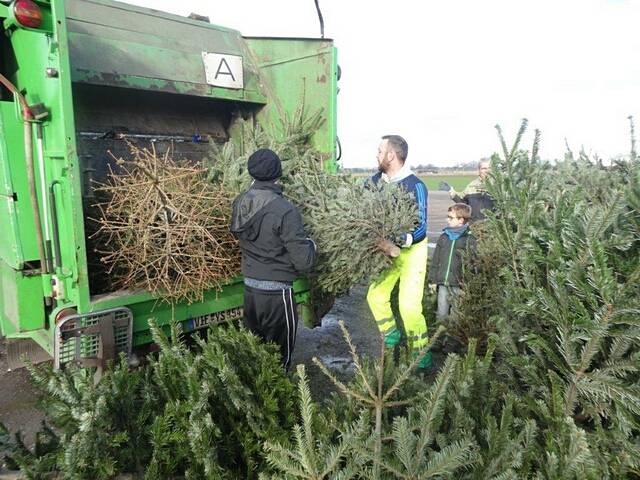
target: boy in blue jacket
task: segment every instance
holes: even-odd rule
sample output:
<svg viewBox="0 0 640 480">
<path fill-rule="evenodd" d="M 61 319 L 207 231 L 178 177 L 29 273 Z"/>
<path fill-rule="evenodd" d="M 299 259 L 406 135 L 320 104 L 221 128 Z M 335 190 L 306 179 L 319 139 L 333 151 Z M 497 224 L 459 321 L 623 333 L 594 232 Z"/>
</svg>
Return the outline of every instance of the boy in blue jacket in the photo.
<svg viewBox="0 0 640 480">
<path fill-rule="evenodd" d="M 471 207 L 464 203 L 456 203 L 448 208 L 447 225 L 437 242 L 429 270 L 428 279 L 429 285 L 437 285 L 437 310 L 436 317 L 439 321 L 446 319 L 449 315 L 452 302 L 461 292 L 461 286 L 464 257 L 474 255 L 476 250 L 476 239 L 470 234 L 468 222 L 472 214 Z"/>
</svg>

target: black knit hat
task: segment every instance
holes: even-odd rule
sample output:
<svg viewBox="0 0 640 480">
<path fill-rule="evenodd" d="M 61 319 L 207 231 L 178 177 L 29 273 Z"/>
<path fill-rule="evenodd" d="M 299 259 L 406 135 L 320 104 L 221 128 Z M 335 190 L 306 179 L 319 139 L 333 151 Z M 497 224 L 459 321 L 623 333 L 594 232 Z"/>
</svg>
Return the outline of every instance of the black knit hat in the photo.
<svg viewBox="0 0 640 480">
<path fill-rule="evenodd" d="M 259 149 L 250 156 L 248 160 L 248 172 L 254 179 L 263 181 L 274 180 L 278 178 L 282 175 L 281 161 L 276 153 L 269 149 Z"/>
</svg>

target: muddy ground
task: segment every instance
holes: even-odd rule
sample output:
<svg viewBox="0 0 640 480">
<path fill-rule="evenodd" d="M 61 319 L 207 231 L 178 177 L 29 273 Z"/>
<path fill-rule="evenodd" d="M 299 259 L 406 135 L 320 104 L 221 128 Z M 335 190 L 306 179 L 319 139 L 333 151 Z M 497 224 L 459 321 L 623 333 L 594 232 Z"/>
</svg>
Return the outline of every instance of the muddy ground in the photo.
<svg viewBox="0 0 640 480">
<path fill-rule="evenodd" d="M 365 300 L 366 286 L 361 285 L 353 288 L 350 294 L 337 300 L 333 308 L 323 319 L 322 326 L 312 329 L 301 327 L 299 331 L 293 361 L 294 365 L 302 363 L 306 365 L 311 384 L 314 392 L 325 392 L 331 389 L 328 381 L 313 363 L 312 358 L 317 357 L 326 365 L 331 367 L 338 374 L 348 375 L 352 368 L 347 346 L 342 337 L 338 322 L 344 321 L 351 334 L 358 351 L 365 355 L 377 355 L 379 351 L 379 338 L 376 327 Z M 28 373 L 23 369 L 7 372 L 6 348 L 5 341 L 0 338 L 0 421 L 12 431 L 22 430 L 28 445 L 33 442 L 34 434 L 39 428 L 43 416 L 37 408 L 37 393 L 30 383 Z M 435 241 L 446 224 L 446 209 L 451 203 L 446 193 L 431 191 L 429 195 L 429 229 L 428 236 L 430 244 Z"/>
</svg>

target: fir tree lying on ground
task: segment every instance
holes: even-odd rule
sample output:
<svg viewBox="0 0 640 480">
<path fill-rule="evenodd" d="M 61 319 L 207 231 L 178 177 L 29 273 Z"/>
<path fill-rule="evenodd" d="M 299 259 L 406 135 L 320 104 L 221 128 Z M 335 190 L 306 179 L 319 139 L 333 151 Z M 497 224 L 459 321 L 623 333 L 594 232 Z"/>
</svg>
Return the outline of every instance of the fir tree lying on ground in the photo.
<svg viewBox="0 0 640 480">
<path fill-rule="evenodd" d="M 478 318 L 478 322 L 487 324 L 495 341 L 496 360 L 488 378 L 496 390 L 490 397 L 510 395 L 516 420 L 537 426 L 536 442 L 528 445 L 529 451 L 538 451 L 531 464 L 524 463 L 517 471 L 520 479 L 535 474 L 547 478 L 627 478 L 638 474 L 638 430 L 640 390 L 638 386 L 640 351 L 640 283 L 640 233 L 636 200 L 640 186 L 638 160 L 633 154 L 606 167 L 582 154 L 576 157 L 569 152 L 566 159 L 553 166 L 538 159 L 539 132 L 535 134 L 532 151 L 521 150 L 519 146 L 527 126 L 525 121 L 512 148 L 508 149 L 501 133 L 502 157 L 495 157 L 492 177 L 488 182 L 488 189 L 496 201 L 497 209 L 483 225 L 488 245 L 493 245 L 494 262 L 500 269 L 488 291 L 499 290 L 501 294 L 487 299 L 484 285 L 470 282 L 461 301 L 469 302 L 458 315 L 493 301 L 485 316 Z"/>
<path fill-rule="evenodd" d="M 257 478 L 259 472 L 269 471 L 262 452 L 262 443 L 268 439 L 285 440 L 295 420 L 294 387 L 280 366 L 279 355 L 273 345 L 264 345 L 255 335 L 232 326 L 213 328 L 209 331 L 209 341 L 199 340 L 191 348 L 181 341 L 179 331 L 174 327 L 171 341 L 157 326 L 152 326 L 155 341 L 161 346 L 160 354 L 144 367 L 132 371 L 123 357 L 96 385 L 91 370 L 76 368 L 55 372 L 49 367 L 31 368 L 33 379 L 43 393 L 42 407 L 55 430 L 45 428 L 39 435 L 35 451 L 29 451 L 17 436 L 13 442 L 5 431 L 0 430 L 0 449 L 9 451 L 8 467 L 17 467 L 34 478 L 50 478 L 53 473 L 64 479 L 109 479 L 126 472 L 139 479 L 202 478 Z"/>
<path fill-rule="evenodd" d="M 394 364 L 391 353 L 382 351 L 378 360 L 372 363 L 359 356 L 345 327 L 341 324 L 345 340 L 349 346 L 356 372 L 354 382 L 348 385 L 339 380 L 317 360 L 315 361 L 349 401 L 330 404 L 339 410 L 319 409 L 312 403 L 303 367 L 299 367 L 299 386 L 302 423 L 294 428 L 294 443 L 290 445 L 270 441 L 265 444 L 269 463 L 278 469 L 279 473 L 262 478 L 277 478 L 319 480 L 328 478 L 349 479 L 413 479 L 450 477 L 476 462 L 477 454 L 474 442 L 469 436 L 451 441 L 449 437 L 439 435 L 450 382 L 458 363 L 458 358 L 451 355 L 432 385 L 427 390 L 415 374 L 421 356 L 409 362 L 405 354 L 398 365 Z M 354 419 L 335 423 L 337 418 Z"/>
<path fill-rule="evenodd" d="M 366 383 L 360 380 L 349 386 L 336 382 L 345 395 L 357 398 L 348 402 L 334 402 L 318 410 L 313 422 L 305 420 L 304 428 L 313 439 L 313 425 L 322 425 L 322 438 L 333 438 L 351 478 L 431 478 L 434 458 L 447 458 L 442 464 L 464 468 L 432 474 L 441 478 L 480 479 L 599 479 L 640 478 L 640 387 L 640 277 L 640 165 L 635 155 L 606 167 L 583 156 L 571 156 L 553 166 L 538 159 L 539 133 L 530 152 L 519 148 L 527 126 L 525 121 L 512 148 L 508 149 L 502 135 L 503 157 L 494 157 L 494 173 L 487 186 L 498 206 L 482 227 L 486 251 L 486 272 L 492 272 L 492 284 L 468 282 L 454 322 L 471 321 L 470 311 L 479 315 L 484 356 L 476 356 L 476 341 L 463 336 L 469 351 L 459 362 L 451 355 L 430 390 L 447 384 L 447 399 L 429 415 L 429 395 L 415 396 L 401 388 L 397 402 L 409 401 L 413 407 L 386 416 L 372 435 L 354 435 L 364 423 L 372 421 L 370 412 L 363 408 L 367 394 Z M 294 460 L 304 458 L 299 441 L 291 447 L 267 445 L 270 460 L 286 478 L 316 478 Z M 431 429 L 428 419 L 435 419 L 436 436 L 424 436 L 424 429 Z M 501 293 L 489 299 L 485 294 L 496 291 Z"/>
</svg>

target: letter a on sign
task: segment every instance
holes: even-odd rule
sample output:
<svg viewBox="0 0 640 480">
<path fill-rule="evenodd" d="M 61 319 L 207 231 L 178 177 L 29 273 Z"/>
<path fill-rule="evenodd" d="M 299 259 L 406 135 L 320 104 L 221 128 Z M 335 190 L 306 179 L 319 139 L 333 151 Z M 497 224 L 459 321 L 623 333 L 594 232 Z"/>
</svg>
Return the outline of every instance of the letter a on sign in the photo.
<svg viewBox="0 0 640 480">
<path fill-rule="evenodd" d="M 243 89 L 243 58 L 240 56 L 203 52 L 202 55 L 205 71 L 205 75 L 207 84 L 214 86 L 233 89 Z"/>
</svg>

